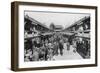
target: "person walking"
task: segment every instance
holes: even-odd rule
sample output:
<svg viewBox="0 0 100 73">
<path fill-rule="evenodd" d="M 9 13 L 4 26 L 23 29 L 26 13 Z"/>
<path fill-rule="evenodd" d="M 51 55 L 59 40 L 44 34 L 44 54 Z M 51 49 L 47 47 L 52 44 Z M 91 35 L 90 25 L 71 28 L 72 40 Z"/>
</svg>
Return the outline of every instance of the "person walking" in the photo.
<svg viewBox="0 0 100 73">
<path fill-rule="evenodd" d="M 63 44 L 62 40 L 60 40 L 59 45 L 60 54 L 62 57 L 63 53 Z"/>
</svg>

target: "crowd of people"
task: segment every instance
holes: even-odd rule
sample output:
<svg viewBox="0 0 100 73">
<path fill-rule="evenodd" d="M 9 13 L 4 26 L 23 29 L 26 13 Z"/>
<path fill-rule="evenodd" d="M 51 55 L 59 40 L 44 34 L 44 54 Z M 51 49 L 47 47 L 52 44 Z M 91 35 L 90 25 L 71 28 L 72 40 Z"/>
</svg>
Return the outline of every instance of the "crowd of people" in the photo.
<svg viewBox="0 0 100 73">
<path fill-rule="evenodd" d="M 59 55 L 63 56 L 64 43 L 66 42 L 67 43 L 66 46 L 67 46 L 67 50 L 69 50 L 70 46 L 69 42 L 67 41 L 69 40 L 65 40 L 68 38 L 64 39 L 65 38 L 60 35 L 59 36 L 59 37 L 55 35 L 53 36 L 52 34 L 52 37 L 48 37 L 48 39 L 46 36 L 46 39 L 41 38 L 41 35 L 40 37 L 36 37 L 31 39 L 29 39 L 25 42 L 25 46 L 24 55 L 25 53 L 24 57 L 25 61 L 37 61 L 46 60 L 44 61 L 50 60 L 54 60 L 53 57 L 55 54 L 56 56 Z"/>
<path fill-rule="evenodd" d="M 84 58 L 86 58 L 88 54 L 88 57 L 90 57 L 90 41 L 85 39 L 80 38 L 76 39 L 78 38 L 73 38 L 63 37 L 61 34 L 57 35 L 53 34 L 55 35 L 47 36 L 49 37 L 45 36 L 42 36 L 42 39 L 41 36 L 35 37 L 36 38 L 27 39 L 24 44 L 25 44 L 24 54 L 24 58 L 25 62 L 32 61 L 41 61 L 56 60 L 52 57 L 60 55 L 63 56 L 63 51 L 65 48 L 68 52 L 71 48 L 69 47 L 72 46 L 74 48 L 73 53 L 76 53 L 76 51 Z M 63 46 L 66 45 L 66 48 Z"/>
<path fill-rule="evenodd" d="M 72 40 L 72 45 L 75 50 L 73 51 L 76 52 L 76 51 L 83 57 L 81 58 L 87 59 L 85 58 L 90 58 L 90 39 L 79 37 L 77 37 Z"/>
<path fill-rule="evenodd" d="M 88 39 L 81 39 L 83 40 L 79 39 L 81 40 L 77 41 L 76 46 L 77 49 L 76 49 L 79 54 L 84 58 L 90 58 L 90 40 Z"/>
</svg>

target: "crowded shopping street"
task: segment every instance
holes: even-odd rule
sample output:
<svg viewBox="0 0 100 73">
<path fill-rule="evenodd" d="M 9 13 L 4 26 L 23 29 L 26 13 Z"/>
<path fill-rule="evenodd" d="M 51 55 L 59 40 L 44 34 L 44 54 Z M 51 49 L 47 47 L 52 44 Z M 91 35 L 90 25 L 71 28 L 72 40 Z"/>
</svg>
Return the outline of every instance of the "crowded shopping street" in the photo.
<svg viewBox="0 0 100 73">
<path fill-rule="evenodd" d="M 84 59 L 89 59 L 91 57 L 90 52 L 90 16 L 85 16 L 82 18 L 81 18 L 74 23 L 68 27 L 67 28 L 63 28 L 63 27 L 64 26 L 55 24 L 52 22 L 49 27 L 45 26 L 45 25 L 34 18 L 32 18 L 27 15 L 25 15 L 24 20 L 24 30 L 25 28 L 24 33 L 24 60 L 25 62 L 34 61 L 50 61 L 61 60 Z"/>
</svg>

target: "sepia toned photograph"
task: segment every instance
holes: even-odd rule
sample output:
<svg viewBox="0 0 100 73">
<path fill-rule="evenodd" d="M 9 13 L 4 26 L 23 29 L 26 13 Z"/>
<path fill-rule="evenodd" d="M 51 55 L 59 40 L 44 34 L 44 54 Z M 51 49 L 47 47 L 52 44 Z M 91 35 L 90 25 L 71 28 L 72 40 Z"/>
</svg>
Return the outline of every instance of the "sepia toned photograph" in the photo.
<svg viewBox="0 0 100 73">
<path fill-rule="evenodd" d="M 36 11 L 24 11 L 24 60 L 25 62 L 36 61 L 49 61 L 66 60 L 89 59 L 91 58 L 91 54 L 89 53 L 91 52 L 90 45 L 91 40 L 90 36 L 91 31 L 90 30 L 91 22 L 90 24 L 91 16 L 89 13 L 80 13 L 62 12 L 56 12 Z"/>
</svg>

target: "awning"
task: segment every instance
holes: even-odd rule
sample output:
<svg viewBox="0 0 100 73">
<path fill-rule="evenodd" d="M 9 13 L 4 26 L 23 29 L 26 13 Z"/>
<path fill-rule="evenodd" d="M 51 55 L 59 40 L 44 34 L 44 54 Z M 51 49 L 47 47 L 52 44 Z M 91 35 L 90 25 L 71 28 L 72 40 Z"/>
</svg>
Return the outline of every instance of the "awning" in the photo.
<svg viewBox="0 0 100 73">
<path fill-rule="evenodd" d="M 84 34 L 76 34 L 75 36 L 77 37 L 88 38 L 90 39 L 90 34 L 82 33 Z"/>
<path fill-rule="evenodd" d="M 29 34 L 26 36 L 24 36 L 24 39 L 30 39 L 35 38 L 41 36 L 37 34 L 32 35 L 34 34 Z"/>
<path fill-rule="evenodd" d="M 70 35 L 70 36 L 74 34 L 75 33 L 67 32 L 61 32 L 61 34 Z"/>
<path fill-rule="evenodd" d="M 48 32 L 41 34 L 45 36 L 48 35 L 52 35 L 54 33 L 52 32 Z"/>
</svg>

